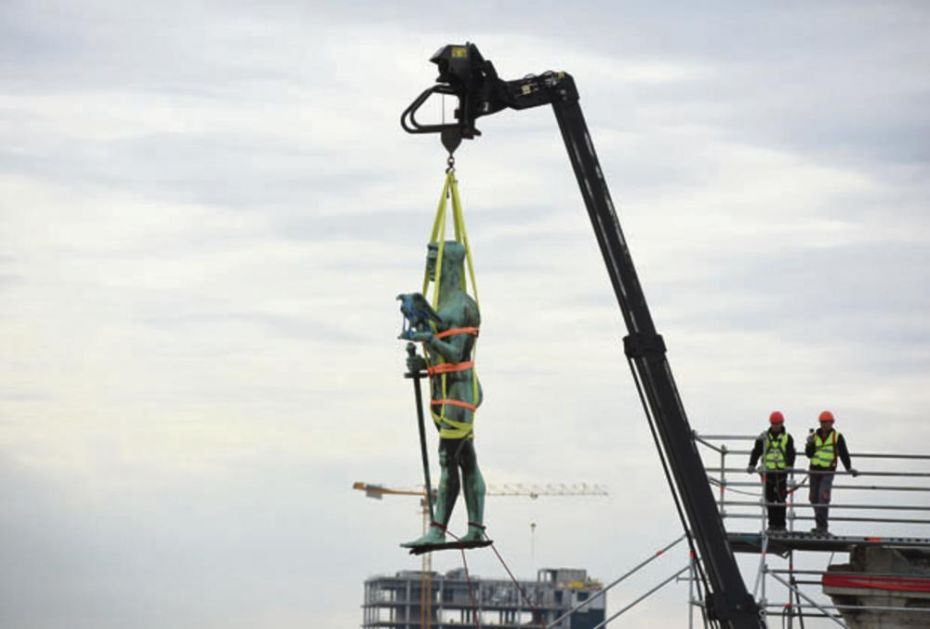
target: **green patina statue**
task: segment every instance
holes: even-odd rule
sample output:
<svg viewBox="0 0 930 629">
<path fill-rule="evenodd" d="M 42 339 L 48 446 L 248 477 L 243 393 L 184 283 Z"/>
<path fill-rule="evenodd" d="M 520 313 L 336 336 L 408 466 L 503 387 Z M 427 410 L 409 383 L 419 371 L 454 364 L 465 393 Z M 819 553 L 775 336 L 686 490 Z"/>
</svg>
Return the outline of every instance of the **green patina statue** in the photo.
<svg viewBox="0 0 930 629">
<path fill-rule="evenodd" d="M 410 355 L 407 366 L 412 373 L 426 370 L 430 377 L 431 407 L 433 419 L 439 431 L 439 459 L 441 470 L 433 520 L 426 535 L 401 545 L 415 550 L 444 545 L 449 520 L 461 487 L 464 494 L 468 518 L 468 532 L 459 540 L 467 545 L 485 541 L 483 521 L 485 485 L 476 457 L 473 429 L 475 412 L 482 401 L 481 388 L 474 370 L 473 353 L 480 322 L 478 303 L 464 291 L 464 273 L 465 247 L 457 241 L 446 241 L 442 248 L 438 302 L 434 316 L 435 331 L 409 331 L 406 338 L 426 344 L 427 360 L 417 355 Z M 428 247 L 427 269 L 430 281 L 436 282 L 439 247 L 435 242 Z"/>
</svg>

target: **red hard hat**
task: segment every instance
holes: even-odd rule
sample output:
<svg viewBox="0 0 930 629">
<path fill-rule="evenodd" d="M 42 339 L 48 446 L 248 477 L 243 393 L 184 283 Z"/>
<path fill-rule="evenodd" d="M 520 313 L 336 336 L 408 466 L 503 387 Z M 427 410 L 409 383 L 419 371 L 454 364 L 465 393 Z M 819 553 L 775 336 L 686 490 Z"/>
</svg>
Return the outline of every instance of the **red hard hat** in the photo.
<svg viewBox="0 0 930 629">
<path fill-rule="evenodd" d="M 776 410 L 771 413 L 769 418 L 770 424 L 784 424 L 784 417 L 781 412 Z"/>
<path fill-rule="evenodd" d="M 834 421 L 834 417 L 831 411 L 825 410 L 820 413 L 819 417 L 819 421 L 822 422 L 830 421 Z"/>
</svg>

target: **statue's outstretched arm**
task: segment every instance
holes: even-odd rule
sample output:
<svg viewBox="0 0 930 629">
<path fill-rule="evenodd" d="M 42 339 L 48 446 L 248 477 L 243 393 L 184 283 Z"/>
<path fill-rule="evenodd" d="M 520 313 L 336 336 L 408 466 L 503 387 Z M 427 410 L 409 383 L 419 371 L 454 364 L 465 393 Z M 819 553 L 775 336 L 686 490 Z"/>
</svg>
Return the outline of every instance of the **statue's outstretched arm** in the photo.
<svg viewBox="0 0 930 629">
<path fill-rule="evenodd" d="M 438 340 L 432 332 L 419 332 L 412 335 L 413 340 L 426 343 L 430 349 L 438 353 L 447 361 L 453 363 L 460 362 L 465 359 L 467 338 L 463 335 L 451 337 L 447 340 Z"/>
</svg>

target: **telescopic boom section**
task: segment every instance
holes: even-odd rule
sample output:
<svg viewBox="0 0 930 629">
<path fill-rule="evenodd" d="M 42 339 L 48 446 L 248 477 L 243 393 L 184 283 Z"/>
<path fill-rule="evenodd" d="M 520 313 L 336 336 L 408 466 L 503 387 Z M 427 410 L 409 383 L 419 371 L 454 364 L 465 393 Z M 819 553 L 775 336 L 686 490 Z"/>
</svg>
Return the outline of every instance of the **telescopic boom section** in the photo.
<svg viewBox="0 0 930 629">
<path fill-rule="evenodd" d="M 565 73 L 548 72 L 512 81 L 500 80 L 491 62 L 484 59 L 474 44 L 444 46 L 431 59 L 440 69 L 437 85 L 424 91 L 402 114 L 402 126 L 410 133 L 441 133 L 444 146 L 452 153 L 461 141 L 481 134 L 474 126 L 477 118 L 505 109 L 523 109 L 547 104 L 552 105 L 628 331 L 624 341 L 625 352 L 634 367 L 686 516 L 704 565 L 710 590 L 706 603 L 709 616 L 731 629 L 760 629 L 766 627 L 757 604 L 747 590 L 730 547 L 666 355 L 663 338 L 657 333 L 580 107 L 578 94 L 572 77 Z M 438 125 L 421 125 L 416 119 L 416 111 L 434 93 L 453 95 L 460 99 L 454 122 Z"/>
</svg>

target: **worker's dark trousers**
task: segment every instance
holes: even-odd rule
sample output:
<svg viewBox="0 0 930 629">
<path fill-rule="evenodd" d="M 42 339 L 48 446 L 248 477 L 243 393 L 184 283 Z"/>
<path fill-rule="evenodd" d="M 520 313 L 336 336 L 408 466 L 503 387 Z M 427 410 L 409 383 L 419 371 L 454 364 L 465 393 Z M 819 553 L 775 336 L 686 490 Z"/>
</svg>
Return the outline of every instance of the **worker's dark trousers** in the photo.
<svg viewBox="0 0 930 629">
<path fill-rule="evenodd" d="M 817 528 L 828 529 L 828 524 L 829 505 L 831 498 L 831 493 L 834 476 L 834 473 L 810 473 L 810 503 L 814 506 L 814 514 Z M 819 470 L 815 468 L 811 468 L 811 472 L 821 472 L 829 470 Z"/>
<path fill-rule="evenodd" d="M 768 527 L 776 529 L 783 529 L 786 525 L 786 511 L 785 502 L 787 494 L 787 474 L 784 472 L 764 472 L 765 484 L 765 501 L 768 503 L 779 503 L 779 506 L 767 506 L 768 522 Z"/>
</svg>

